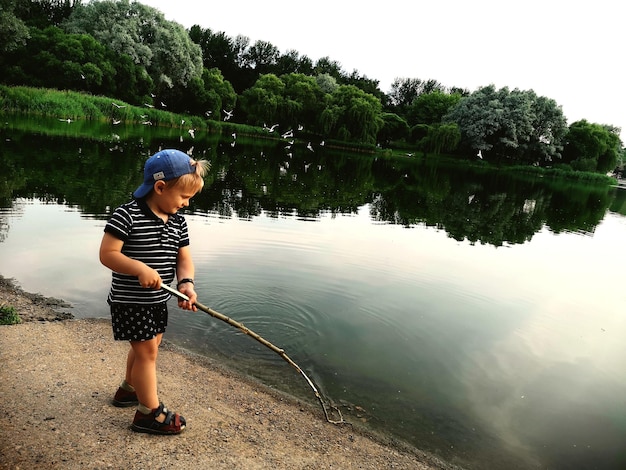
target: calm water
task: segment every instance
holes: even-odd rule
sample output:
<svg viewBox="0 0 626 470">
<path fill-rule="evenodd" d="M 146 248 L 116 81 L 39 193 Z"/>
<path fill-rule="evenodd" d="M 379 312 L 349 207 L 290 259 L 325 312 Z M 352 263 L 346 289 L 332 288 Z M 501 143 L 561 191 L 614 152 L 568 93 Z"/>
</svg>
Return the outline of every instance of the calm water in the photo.
<svg viewBox="0 0 626 470">
<path fill-rule="evenodd" d="M 55 124 L 25 131 L 7 119 L 0 144 L 0 275 L 16 278 L 24 289 L 71 301 L 76 317 L 109 317 L 105 300 L 111 274 L 97 262 L 97 252 L 106 217 L 139 183 L 143 160 L 161 146 L 175 147 L 212 160 L 213 169 L 207 185 L 188 212 L 200 301 L 244 324 L 287 352 L 352 422 L 364 422 L 466 468 L 624 468 L 626 464 L 626 356 L 623 275 L 624 258 L 620 242 L 626 238 L 625 193 L 613 188 L 581 188 L 569 183 L 515 178 L 412 161 L 374 161 L 369 157 L 335 154 L 321 148 L 312 154 L 301 145 L 289 159 L 280 143 L 220 143 L 197 132 L 195 141 L 142 129 L 117 138 L 109 128 L 85 138 Z M 276 354 L 234 329 L 200 312 L 193 315 L 173 308 L 167 338 L 194 351 L 227 361 L 231 366 L 314 403 L 314 397 L 303 379 Z"/>
</svg>

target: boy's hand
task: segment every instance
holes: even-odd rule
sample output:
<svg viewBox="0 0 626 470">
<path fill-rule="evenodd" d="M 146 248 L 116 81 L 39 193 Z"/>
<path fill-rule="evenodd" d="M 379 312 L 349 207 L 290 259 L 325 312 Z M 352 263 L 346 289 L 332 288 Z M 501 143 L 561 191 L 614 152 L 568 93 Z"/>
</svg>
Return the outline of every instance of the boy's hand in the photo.
<svg viewBox="0 0 626 470">
<path fill-rule="evenodd" d="M 193 283 L 187 282 L 180 285 L 179 291 L 189 297 L 189 301 L 178 299 L 178 306 L 181 308 L 186 310 L 197 311 L 197 307 L 194 305 L 197 300 L 197 295 L 195 291 Z"/>
<path fill-rule="evenodd" d="M 138 276 L 139 282 L 142 287 L 147 288 L 159 289 L 161 285 L 162 281 L 160 276 L 158 272 L 154 269 L 144 264 L 145 267 L 141 270 Z"/>
</svg>

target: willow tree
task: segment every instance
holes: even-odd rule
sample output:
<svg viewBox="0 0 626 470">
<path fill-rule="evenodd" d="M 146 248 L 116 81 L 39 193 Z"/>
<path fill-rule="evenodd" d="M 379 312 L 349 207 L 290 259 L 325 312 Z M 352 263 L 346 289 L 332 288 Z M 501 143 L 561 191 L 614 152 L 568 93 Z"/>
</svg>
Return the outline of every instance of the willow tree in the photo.
<svg viewBox="0 0 626 470">
<path fill-rule="evenodd" d="M 250 123 L 258 125 L 266 124 L 268 126 L 272 126 L 278 118 L 284 100 L 285 84 L 280 78 L 273 74 L 267 74 L 261 76 L 252 87 L 244 91 L 240 101 L 241 107 L 246 115 L 246 120 Z"/>
<path fill-rule="evenodd" d="M 321 114 L 319 120 L 321 129 L 328 137 L 346 141 L 375 144 L 378 133 L 384 125 L 382 114 L 382 105 L 379 99 L 372 95 L 367 93 L 352 85 L 341 85 L 330 96 L 329 103 Z"/>
<path fill-rule="evenodd" d="M 609 126 L 592 123 L 583 120 L 574 122 L 570 126 L 564 153 L 564 161 L 575 169 L 585 171 L 592 171 L 604 173 L 614 169 L 622 155 L 622 143 L 619 137 L 619 129 Z"/>
</svg>

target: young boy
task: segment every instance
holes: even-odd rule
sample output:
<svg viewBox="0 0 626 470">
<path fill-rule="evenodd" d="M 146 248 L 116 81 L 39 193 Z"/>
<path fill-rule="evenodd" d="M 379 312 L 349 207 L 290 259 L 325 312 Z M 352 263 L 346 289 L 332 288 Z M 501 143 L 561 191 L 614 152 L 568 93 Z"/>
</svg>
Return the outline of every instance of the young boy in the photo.
<svg viewBox="0 0 626 470">
<path fill-rule="evenodd" d="M 157 393 L 156 362 L 159 346 L 168 321 L 167 301 L 171 295 L 160 288 L 162 284 L 171 284 L 176 276 L 178 290 L 189 297 L 189 301 L 177 301 L 180 308 L 196 311 L 194 304 L 197 298 L 194 288 L 194 266 L 190 251 L 187 225 L 182 215 L 176 213 L 189 204 L 189 200 L 202 189 L 204 176 L 208 168 L 208 162 L 193 160 L 181 151 L 167 149 L 154 154 L 145 163 L 143 184 L 133 193 L 134 199 L 115 210 L 105 227 L 100 249 L 100 262 L 112 270 L 112 284 L 107 300 L 110 306 L 114 339 L 130 341 L 130 349 L 127 357 L 125 378 L 114 396 L 113 404 L 120 407 L 138 406 L 131 428 L 135 431 L 156 434 L 179 434 L 187 424 L 183 417 L 168 410 L 159 400 Z"/>
</svg>

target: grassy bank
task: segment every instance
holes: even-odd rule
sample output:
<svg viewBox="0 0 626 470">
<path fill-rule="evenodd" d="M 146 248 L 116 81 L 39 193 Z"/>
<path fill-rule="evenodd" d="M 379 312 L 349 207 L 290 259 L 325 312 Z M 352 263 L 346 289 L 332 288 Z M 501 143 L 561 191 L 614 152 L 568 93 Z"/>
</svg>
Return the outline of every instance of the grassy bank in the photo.
<svg viewBox="0 0 626 470">
<path fill-rule="evenodd" d="M 185 128 L 192 128 L 210 133 L 229 135 L 235 131 L 238 135 L 279 141 L 280 136 L 275 134 L 270 135 L 267 131 L 260 127 L 210 119 L 204 117 L 173 113 L 153 106 L 148 103 L 143 106 L 135 106 L 119 100 L 72 91 L 17 86 L 13 87 L 0 85 L 0 112 L 14 114 L 54 118 L 59 120 L 99 122 L 103 123 L 120 122 L 127 124 L 147 124 L 153 126 L 167 128 L 179 128 L 184 123 Z M 326 141 L 326 147 L 354 152 L 375 153 L 376 149 L 373 145 L 367 145 L 334 141 Z M 319 141 L 321 137 L 301 133 L 295 138 L 302 141 L 313 140 Z"/>
</svg>

